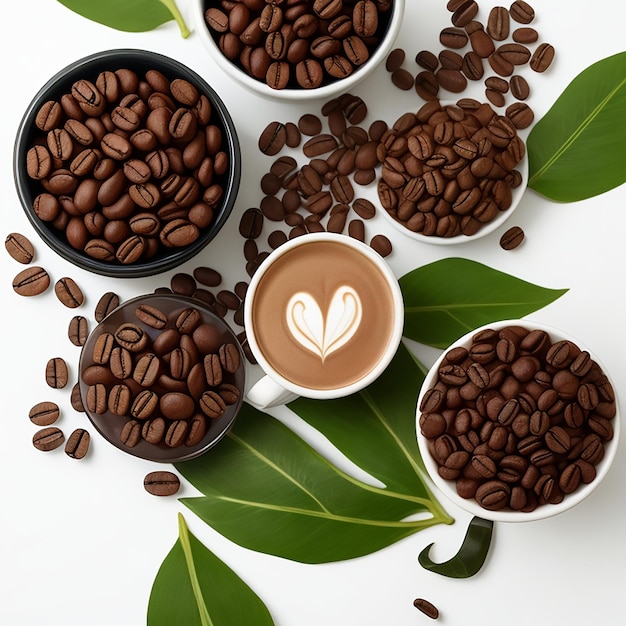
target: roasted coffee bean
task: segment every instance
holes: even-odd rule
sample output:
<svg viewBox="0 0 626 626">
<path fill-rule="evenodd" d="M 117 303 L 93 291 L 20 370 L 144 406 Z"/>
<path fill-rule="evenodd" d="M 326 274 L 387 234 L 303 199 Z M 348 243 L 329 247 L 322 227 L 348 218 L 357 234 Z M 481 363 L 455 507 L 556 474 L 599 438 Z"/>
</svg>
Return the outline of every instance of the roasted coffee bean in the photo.
<svg viewBox="0 0 626 626">
<path fill-rule="evenodd" d="M 56 357 L 48 360 L 45 370 L 45 379 L 48 386 L 57 389 L 62 389 L 67 385 L 69 377 L 68 376 L 68 368 L 65 360 L 60 357 Z"/>
<path fill-rule="evenodd" d="M 146 491 L 152 495 L 159 496 L 169 496 L 174 495 L 180 490 L 180 480 L 176 474 L 168 471 L 156 471 L 148 473 L 145 477 L 143 483 Z"/>
<path fill-rule="evenodd" d="M 511 5 L 509 11 L 512 19 L 519 23 L 528 24 L 533 21 L 535 14 L 534 10 L 531 5 L 522 0 L 515 0 Z"/>
<path fill-rule="evenodd" d="M 437 607 L 427 600 L 422 598 L 416 598 L 412 604 L 425 615 L 432 619 L 438 619 L 439 615 L 439 611 Z"/>
<path fill-rule="evenodd" d="M 512 34 L 513 41 L 523 44 L 528 44 L 535 43 L 539 37 L 538 32 L 534 28 L 530 27 L 520 27 L 515 30 Z"/>
<path fill-rule="evenodd" d="M 464 30 L 458 27 L 447 27 L 442 30 L 439 36 L 439 40 L 442 45 L 447 48 L 458 49 L 464 48 L 468 42 L 468 36 Z"/>
<path fill-rule="evenodd" d="M 51 427 L 44 428 L 35 433 L 32 440 L 34 447 L 41 451 L 51 451 L 61 446 L 65 440 L 63 432 L 57 427 L 49 426 Z"/>
<path fill-rule="evenodd" d="M 140 422 L 134 419 L 127 420 L 122 428 L 120 435 L 120 441 L 126 446 L 131 448 L 136 446 L 141 440 L 141 426 Z"/>
<path fill-rule="evenodd" d="M 5 248 L 11 257 L 18 262 L 26 265 L 32 262 L 35 253 L 33 245 L 27 237 L 19 233 L 13 232 L 8 235 L 5 240 Z"/>
<path fill-rule="evenodd" d="M 119 306 L 120 302 L 119 296 L 112 292 L 106 292 L 99 300 L 95 308 L 95 318 L 98 323 L 102 321 L 106 316 Z"/>
<path fill-rule="evenodd" d="M 29 410 L 29 418 L 33 424 L 40 426 L 49 426 L 57 421 L 60 415 L 60 407 L 54 402 L 45 401 L 36 404 Z"/>
<path fill-rule="evenodd" d="M 510 18 L 508 10 L 504 7 L 498 6 L 491 9 L 486 26 L 486 31 L 493 40 L 498 41 L 503 41 L 508 38 L 510 27 Z"/>
<path fill-rule="evenodd" d="M 530 67 L 535 71 L 540 73 L 545 71 L 549 68 L 553 61 L 555 52 L 554 47 L 550 44 L 546 43 L 542 43 L 534 51 L 530 60 Z"/>
<path fill-rule="evenodd" d="M 89 329 L 88 320 L 82 316 L 78 315 L 71 318 L 68 328 L 68 337 L 73 344 L 80 347 L 84 345 L 89 334 Z"/>
<path fill-rule="evenodd" d="M 505 250 L 511 250 L 518 247 L 523 241 L 525 237 L 524 231 L 520 227 L 516 226 L 508 229 L 501 237 L 499 242 L 501 247 Z"/>
<path fill-rule="evenodd" d="M 403 64 L 406 57 L 405 51 L 401 48 L 394 48 L 388 55 L 385 64 L 386 70 L 389 72 L 393 72 L 401 68 Z"/>
<path fill-rule="evenodd" d="M 69 308 L 76 308 L 82 305 L 84 301 L 84 295 L 74 280 L 68 277 L 65 277 L 60 279 L 56 282 L 54 287 L 55 293 L 60 302 Z"/>
<path fill-rule="evenodd" d="M 13 290 L 20 295 L 29 297 L 39 295 L 47 290 L 50 284 L 50 277 L 46 270 L 40 267 L 34 266 L 30 266 L 17 274 L 12 283 Z"/>
<path fill-rule="evenodd" d="M 516 75 L 511 77 L 510 81 L 510 85 L 511 93 L 516 99 L 521 100 L 525 100 L 529 97 L 530 93 L 530 89 L 528 83 L 521 75 Z"/>
<path fill-rule="evenodd" d="M 73 430 L 66 443 L 65 448 L 65 452 L 70 458 L 77 459 L 81 459 L 85 457 L 89 449 L 90 443 L 90 436 L 89 432 L 81 428 Z"/>
</svg>

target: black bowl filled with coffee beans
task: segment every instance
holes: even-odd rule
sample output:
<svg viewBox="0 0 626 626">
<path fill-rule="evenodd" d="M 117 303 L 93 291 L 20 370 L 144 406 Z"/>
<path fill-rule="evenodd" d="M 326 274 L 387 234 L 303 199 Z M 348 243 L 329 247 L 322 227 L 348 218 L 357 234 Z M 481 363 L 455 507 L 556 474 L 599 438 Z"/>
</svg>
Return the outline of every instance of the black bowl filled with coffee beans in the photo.
<svg viewBox="0 0 626 626">
<path fill-rule="evenodd" d="M 106 316 L 88 338 L 82 350 L 79 367 L 79 382 L 82 401 L 88 416 L 101 435 L 118 448 L 135 456 L 161 462 L 178 462 L 202 455 L 224 437 L 232 426 L 242 404 L 245 384 L 245 364 L 239 343 L 227 323 L 206 308 L 200 300 L 169 294 L 153 294 L 138 297 L 126 302 Z"/>
<path fill-rule="evenodd" d="M 246 0 L 236 3 L 219 0 L 194 0 L 194 9 L 198 32 L 212 58 L 224 71 L 253 92 L 267 97 L 287 100 L 304 101 L 314 98 L 329 98 L 350 90 L 382 63 L 392 47 L 402 22 L 405 0 L 303 0 L 296 2 L 267 2 L 263 0 Z"/>
<path fill-rule="evenodd" d="M 569 509 L 583 500 L 598 486 L 613 462 L 618 444 L 620 420 L 614 387 L 604 367 L 581 343 L 555 328 L 529 321 L 510 320 L 492 323 L 467 334 L 447 349 L 429 371 L 419 395 L 417 409 L 417 437 L 422 458 L 433 481 L 451 501 L 476 516 L 497 521 L 528 521 L 546 518 Z"/>
<path fill-rule="evenodd" d="M 32 100 L 19 126 L 14 153 L 14 174 L 18 193 L 26 214 L 42 239 L 56 252 L 79 267 L 104 275 L 118 277 L 137 277 L 157 274 L 174 268 L 195 255 L 217 235 L 233 208 L 239 187 L 241 170 L 240 149 L 235 127 L 225 105 L 210 85 L 189 68 L 163 55 L 142 50 L 120 49 L 97 53 L 72 63 L 49 80 Z"/>
</svg>

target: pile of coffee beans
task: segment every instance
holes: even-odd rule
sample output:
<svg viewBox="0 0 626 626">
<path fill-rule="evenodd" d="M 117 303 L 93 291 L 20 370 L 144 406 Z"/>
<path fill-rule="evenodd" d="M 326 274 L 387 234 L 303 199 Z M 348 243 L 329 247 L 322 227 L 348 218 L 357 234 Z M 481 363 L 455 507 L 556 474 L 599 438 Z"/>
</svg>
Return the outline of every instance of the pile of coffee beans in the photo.
<svg viewBox="0 0 626 626">
<path fill-rule="evenodd" d="M 205 1 L 205 23 L 223 55 L 252 78 L 263 82 L 273 89 L 313 89 L 349 76 L 366 63 L 385 35 L 389 24 L 394 0 L 291 0 L 287 1 L 245 0 L 234 2 L 227 0 Z"/>
<path fill-rule="evenodd" d="M 450 0 L 446 5 L 451 14 L 452 25 L 442 29 L 438 38 L 443 48 L 438 54 L 427 50 L 420 50 L 416 55 L 415 60 L 420 69 L 415 76 L 404 65 L 406 55 L 403 49 L 393 50 L 388 57 L 386 67 L 390 73 L 392 82 L 400 89 L 407 90 L 414 88 L 422 99 L 429 101 L 440 97 L 440 89 L 457 94 L 463 92 L 470 82 L 483 81 L 485 97 L 496 107 L 505 107 L 507 94 L 511 94 L 515 101 L 506 108 L 506 115 L 518 118 L 518 123 L 528 127 L 535 117 L 525 101 L 530 96 L 530 85 L 519 71 L 526 66 L 538 73 L 546 71 L 552 63 L 555 52 L 553 46 L 544 42 L 539 44 L 539 34 L 530 24 L 535 20 L 535 11 L 529 4 L 521 0 L 514 1 L 509 8 L 498 6 L 491 8 L 485 25 L 477 19 L 479 12 L 478 3 L 472 0 Z"/>
<path fill-rule="evenodd" d="M 251 277 L 269 252 L 259 249 L 257 242 L 263 233 L 266 223 L 283 223 L 288 227 L 286 232 L 277 228 L 268 234 L 267 243 L 273 250 L 289 239 L 309 233 L 326 231 L 346 234 L 367 243 L 383 257 L 392 253 L 392 244 L 385 235 L 379 234 L 367 239 L 364 221 L 373 218 L 376 213 L 376 206 L 365 197 L 358 197 L 356 186 L 367 185 L 375 181 L 379 164 L 377 150 L 380 139 L 388 128 L 387 123 L 379 119 L 366 128 L 360 126 L 367 116 L 367 106 L 360 97 L 348 93 L 323 104 L 321 114 L 326 119 L 327 129 L 319 115 L 311 113 L 303 114 L 297 123 L 272 121 L 262 132 L 258 142 L 259 148 L 266 156 L 276 156 L 285 148 L 300 148 L 305 161 L 301 166 L 293 155 L 278 156 L 260 182 L 264 195 L 258 207 L 248 208 L 241 217 L 238 231 L 245 240 L 244 253 L 247 262 L 246 271 Z"/>
<path fill-rule="evenodd" d="M 515 169 L 524 156 L 526 148 L 513 123 L 505 116 L 497 115 L 491 105 L 464 98 L 455 105 L 443 105 L 437 100 L 429 101 L 416 112 L 403 114 L 382 136 L 377 149 L 378 158 L 384 164 L 378 186 L 378 195 L 382 206 L 393 218 L 412 232 L 444 238 L 476 234 L 483 225 L 491 221 L 512 205 L 512 190 L 522 182 L 521 174 Z"/>
<path fill-rule="evenodd" d="M 215 114 L 210 100 L 197 86 L 182 78 L 170 79 L 154 68 L 141 75 L 128 68 L 120 68 L 113 71 L 102 71 L 96 77 L 77 79 L 59 99 L 46 101 L 36 113 L 32 143 L 26 154 L 25 168 L 33 184 L 33 211 L 39 219 L 52 225 L 55 232 L 73 248 L 98 261 L 128 265 L 189 246 L 210 226 L 224 195 L 224 180 L 229 168 L 230 156 L 225 146 L 223 126 Z"/>
<path fill-rule="evenodd" d="M 124 321 L 109 330 L 104 328 L 96 338 L 81 374 L 81 379 L 86 389 L 86 406 L 90 413 L 120 422 L 120 441 L 130 449 L 143 440 L 152 445 L 173 448 L 198 445 L 208 432 L 211 422 L 223 416 L 228 407 L 237 403 L 241 396 L 237 375 L 243 366 L 238 346 L 226 336 L 221 328 L 204 319 L 202 311 L 194 306 L 179 308 L 168 314 L 145 302 L 134 307 L 134 321 Z"/>
<path fill-rule="evenodd" d="M 582 485 L 592 482 L 596 475 L 596 466 L 604 457 L 606 444 L 613 438 L 613 419 L 616 413 L 615 395 L 610 381 L 589 353 L 568 340 L 553 340 L 547 331 L 510 325 L 499 330 L 489 329 L 478 331 L 467 347 L 452 348 L 445 355 L 439 367 L 435 384 L 426 390 L 420 403 L 419 425 L 441 477 L 456 483 L 456 492 L 463 498 L 473 498 L 485 509 L 529 512 L 544 504 L 557 504 Z"/>
</svg>

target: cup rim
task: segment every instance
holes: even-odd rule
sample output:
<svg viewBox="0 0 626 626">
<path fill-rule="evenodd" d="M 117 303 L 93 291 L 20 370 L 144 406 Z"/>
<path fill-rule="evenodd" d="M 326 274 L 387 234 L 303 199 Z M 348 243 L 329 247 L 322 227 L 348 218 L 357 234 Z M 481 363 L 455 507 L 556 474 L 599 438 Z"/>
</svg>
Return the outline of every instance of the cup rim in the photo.
<svg viewBox="0 0 626 626">
<path fill-rule="evenodd" d="M 314 89 L 273 89 L 261 81 L 250 76 L 223 55 L 207 28 L 204 18 L 204 0 L 197 0 L 192 4 L 197 31 L 212 59 L 226 74 L 232 77 L 243 86 L 257 94 L 267 98 L 295 102 L 303 102 L 315 99 L 329 99 L 352 89 L 378 67 L 390 51 L 396 40 L 400 30 L 404 13 L 406 0 L 394 0 L 392 9 L 392 13 L 386 33 L 379 45 L 364 65 L 347 77 Z"/>
<path fill-rule="evenodd" d="M 221 230 L 233 210 L 237 198 L 241 175 L 241 156 L 240 145 L 234 122 L 223 101 L 213 87 L 199 74 L 179 61 L 159 53 L 137 48 L 116 48 L 93 53 L 69 63 L 53 75 L 33 96 L 22 117 L 17 130 L 13 150 L 13 177 L 17 193 L 24 212 L 38 235 L 53 251 L 79 268 L 105 276 L 119 278 L 134 278 L 156 275 L 172 269 L 192 258 L 211 242 Z M 31 182 L 26 173 L 25 158 L 29 145 L 27 140 L 33 131 L 35 117 L 39 108 L 52 93 L 63 91 L 62 85 L 67 84 L 70 77 L 115 60 L 131 63 L 145 63 L 152 62 L 159 67 L 193 80 L 201 92 L 208 96 L 224 130 L 224 142 L 229 155 L 228 172 L 225 178 L 224 198 L 214 221 L 195 242 L 179 250 L 173 250 L 162 256 L 127 265 L 99 261 L 72 247 L 57 234 L 48 223 L 42 221 L 34 213 L 30 188 Z"/>
<path fill-rule="evenodd" d="M 596 466 L 596 477 L 590 483 L 583 485 L 573 493 L 566 494 L 561 503 L 540 505 L 532 512 L 524 512 L 509 510 L 491 511 L 480 506 L 475 499 L 464 499 L 457 494 L 453 481 L 444 479 L 439 475 L 437 463 L 429 452 L 426 438 L 422 435 L 419 423 L 421 412 L 420 407 L 424 394 L 432 385 L 438 374 L 438 369 L 447 352 L 455 347 L 467 345 L 476 333 L 486 329 L 498 330 L 511 325 L 522 326 L 531 330 L 546 330 L 554 341 L 563 340 L 570 340 L 582 350 L 588 351 L 616 390 L 613 379 L 601 360 L 582 341 L 559 328 L 541 322 L 521 319 L 506 319 L 485 324 L 463 335 L 444 350 L 427 373 L 418 396 L 416 408 L 416 436 L 420 454 L 430 479 L 449 501 L 472 515 L 493 521 L 510 522 L 527 522 L 550 518 L 570 509 L 588 497 L 597 487 L 607 474 L 615 458 L 618 447 L 620 427 L 620 414 L 617 393 L 615 398 L 616 414 L 612 421 L 614 432 L 613 438 L 605 445 L 605 456 Z"/>
<path fill-rule="evenodd" d="M 249 347 L 264 373 L 280 386 L 299 396 L 315 399 L 331 399 L 348 396 L 364 388 L 380 376 L 394 357 L 402 338 L 404 323 L 404 302 L 398 280 L 385 260 L 369 246 L 347 235 L 327 232 L 305 234 L 288 241 L 273 251 L 261 264 L 250 280 L 244 304 L 244 326 Z M 252 330 L 252 305 L 257 287 L 264 274 L 273 262 L 294 248 L 305 244 L 329 241 L 344 244 L 361 253 L 374 263 L 383 274 L 389 286 L 396 313 L 390 340 L 383 356 L 374 368 L 365 377 L 347 386 L 327 390 L 311 389 L 295 384 L 274 370 L 262 353 Z"/>
</svg>

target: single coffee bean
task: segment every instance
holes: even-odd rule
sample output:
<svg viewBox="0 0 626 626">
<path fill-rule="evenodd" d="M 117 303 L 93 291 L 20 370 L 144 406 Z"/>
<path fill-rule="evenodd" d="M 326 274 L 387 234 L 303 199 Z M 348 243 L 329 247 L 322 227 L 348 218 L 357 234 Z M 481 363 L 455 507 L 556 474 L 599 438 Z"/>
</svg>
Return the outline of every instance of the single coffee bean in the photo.
<svg viewBox="0 0 626 626">
<path fill-rule="evenodd" d="M 89 334 L 89 329 L 88 320 L 82 316 L 78 315 L 71 318 L 68 328 L 68 337 L 73 344 L 80 347 L 84 345 Z"/>
<path fill-rule="evenodd" d="M 180 487 L 180 479 L 174 473 L 167 471 L 155 471 L 147 474 L 144 479 L 144 487 L 146 491 L 152 495 L 159 496 L 170 496 L 176 494 Z"/>
<path fill-rule="evenodd" d="M 81 428 L 73 430 L 66 443 L 65 448 L 65 452 L 70 458 L 77 459 L 81 459 L 85 457 L 89 449 L 90 443 L 90 436 L 89 432 Z"/>
<path fill-rule="evenodd" d="M 33 424 L 40 426 L 49 426 L 57 421 L 60 415 L 60 407 L 54 402 L 45 401 L 36 404 L 29 410 L 29 418 Z"/>
<path fill-rule="evenodd" d="M 518 247 L 523 241 L 525 237 L 524 231 L 518 226 L 515 226 L 510 228 L 501 236 L 500 241 L 500 246 L 505 250 L 511 250 Z"/>
<path fill-rule="evenodd" d="M 522 0 L 515 0 L 511 5 L 509 11 L 512 19 L 519 23 L 528 24 L 533 21 L 535 14 L 534 10 L 530 4 Z"/>
<path fill-rule="evenodd" d="M 407 91 L 413 88 L 414 84 L 414 80 L 413 76 L 409 71 L 401 67 L 394 70 L 391 74 L 391 80 L 395 86 L 402 90 Z"/>
<path fill-rule="evenodd" d="M 50 276 L 43 268 L 35 266 L 30 266 L 17 274 L 12 283 L 13 290 L 18 294 L 26 297 L 35 296 L 41 294 L 47 290 L 50 284 Z"/>
<path fill-rule="evenodd" d="M 278 153 L 283 147 L 286 141 L 286 132 L 285 125 L 279 122 L 270 122 L 262 132 L 259 138 L 258 145 L 259 148 L 265 155 L 272 156 Z"/>
<path fill-rule="evenodd" d="M 60 279 L 56 282 L 54 287 L 55 293 L 60 302 L 69 308 L 76 308 L 82 305 L 84 301 L 84 296 L 81 290 L 73 279 L 68 277 L 65 277 Z"/>
<path fill-rule="evenodd" d="M 5 248 L 11 257 L 18 262 L 26 265 L 32 262 L 34 255 L 34 249 L 33 245 L 27 237 L 19 233 L 13 232 L 8 235 L 5 240 Z"/>
<path fill-rule="evenodd" d="M 400 48 L 395 48 L 388 54 L 385 65 L 387 72 L 393 72 L 398 69 L 400 69 L 406 57 L 406 54 L 404 50 Z"/>
<path fill-rule="evenodd" d="M 416 598 L 413 603 L 414 606 L 424 614 L 432 619 L 438 619 L 439 615 L 439 611 L 437 607 L 427 600 L 422 598 Z"/>
<path fill-rule="evenodd" d="M 426 50 L 424 50 L 417 53 L 415 60 L 418 65 L 424 69 L 430 72 L 434 73 L 437 69 L 439 65 L 439 60 L 435 54 Z"/>
<path fill-rule="evenodd" d="M 68 376 L 68 368 L 66 362 L 60 357 L 56 357 L 48 360 L 45 370 L 45 379 L 48 386 L 57 389 L 62 389 L 67 385 L 69 377 Z"/>
<path fill-rule="evenodd" d="M 498 41 L 506 40 L 509 34 L 510 26 L 510 18 L 508 10 L 504 7 L 498 6 L 491 9 L 487 22 L 486 31 L 493 40 Z"/>
<path fill-rule="evenodd" d="M 140 321 L 153 328 L 158 329 L 164 328 L 167 322 L 167 316 L 160 310 L 153 306 L 145 304 L 139 304 L 135 310 L 135 315 Z"/>
<path fill-rule="evenodd" d="M 555 53 L 554 47 L 547 43 L 542 43 L 534 51 L 530 60 L 530 67 L 535 71 L 540 73 L 545 71 L 549 68 L 553 61 Z"/>
<path fill-rule="evenodd" d="M 134 419 L 130 419 L 123 425 L 120 435 L 120 440 L 126 447 L 135 447 L 141 440 L 141 423 Z"/>
<path fill-rule="evenodd" d="M 530 93 L 530 88 L 526 80 L 522 76 L 518 75 L 513 75 L 510 80 L 510 85 L 511 93 L 516 99 L 521 100 L 525 100 L 529 97 Z"/>
<path fill-rule="evenodd" d="M 35 433 L 32 440 L 34 447 L 41 451 L 51 451 L 61 446 L 65 440 L 63 432 L 57 427 L 49 426 L 51 427 L 44 428 Z"/>
</svg>

